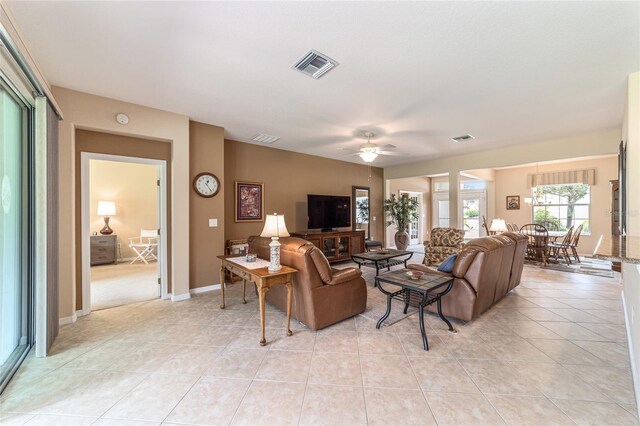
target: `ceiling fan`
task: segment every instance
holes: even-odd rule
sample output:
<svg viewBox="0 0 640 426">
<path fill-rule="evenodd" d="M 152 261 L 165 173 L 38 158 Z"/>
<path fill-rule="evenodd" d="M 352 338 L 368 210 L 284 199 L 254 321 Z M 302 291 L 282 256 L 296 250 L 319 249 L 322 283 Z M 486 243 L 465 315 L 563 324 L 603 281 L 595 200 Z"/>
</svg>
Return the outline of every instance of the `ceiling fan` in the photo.
<svg viewBox="0 0 640 426">
<path fill-rule="evenodd" d="M 367 138 L 367 142 L 359 146 L 359 151 L 350 155 L 358 155 L 366 163 L 370 163 L 374 161 L 379 155 L 400 155 L 389 151 L 396 148 L 391 144 L 387 144 L 380 147 L 378 144 L 371 142 L 371 138 L 375 137 L 375 133 L 371 131 L 366 131 L 362 134 Z"/>
</svg>

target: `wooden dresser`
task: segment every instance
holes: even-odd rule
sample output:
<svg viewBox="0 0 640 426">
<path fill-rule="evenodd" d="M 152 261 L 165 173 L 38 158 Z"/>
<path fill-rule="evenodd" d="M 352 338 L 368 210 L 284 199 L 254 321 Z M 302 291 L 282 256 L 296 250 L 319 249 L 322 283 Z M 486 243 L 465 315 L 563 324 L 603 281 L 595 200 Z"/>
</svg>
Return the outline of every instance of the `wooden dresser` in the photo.
<svg viewBox="0 0 640 426">
<path fill-rule="evenodd" d="M 96 265 L 116 263 L 117 257 L 117 236 L 113 234 L 111 235 L 94 235 L 90 236 L 90 262 L 91 266 Z"/>
<path fill-rule="evenodd" d="M 336 231 L 326 232 L 305 230 L 292 233 L 291 236 L 302 238 L 311 242 L 323 252 L 330 263 L 335 262 L 350 260 L 352 254 L 356 254 L 364 252 L 364 246 L 365 234 L 364 230 L 354 231 Z"/>
</svg>

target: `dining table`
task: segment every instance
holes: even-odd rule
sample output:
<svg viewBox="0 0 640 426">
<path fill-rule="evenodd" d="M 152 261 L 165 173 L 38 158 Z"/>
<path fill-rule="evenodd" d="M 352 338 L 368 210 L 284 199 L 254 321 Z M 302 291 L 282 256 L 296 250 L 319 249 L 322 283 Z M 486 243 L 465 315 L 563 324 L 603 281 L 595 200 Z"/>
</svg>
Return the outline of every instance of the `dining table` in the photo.
<svg viewBox="0 0 640 426">
<path fill-rule="evenodd" d="M 535 247 L 547 247 L 549 242 L 556 242 L 560 238 L 564 238 L 568 231 L 554 231 L 556 230 L 547 231 L 547 235 L 540 233 L 531 232 L 527 230 L 521 230 L 520 233 L 527 236 L 533 236 L 535 240 Z M 543 250 L 534 250 L 537 255 L 537 260 L 542 261 L 545 265 L 549 261 L 548 254 L 542 256 Z"/>
</svg>

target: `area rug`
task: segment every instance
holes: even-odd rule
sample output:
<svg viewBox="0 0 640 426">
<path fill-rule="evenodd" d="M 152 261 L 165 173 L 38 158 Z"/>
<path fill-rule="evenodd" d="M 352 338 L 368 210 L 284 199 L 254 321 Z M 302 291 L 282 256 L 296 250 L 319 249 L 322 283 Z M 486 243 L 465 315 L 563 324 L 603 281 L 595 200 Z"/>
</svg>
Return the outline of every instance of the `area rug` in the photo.
<svg viewBox="0 0 640 426">
<path fill-rule="evenodd" d="M 614 277 L 614 273 L 611 269 L 611 262 L 597 259 L 580 257 L 581 263 L 573 263 L 568 265 L 564 263 L 551 263 L 547 265 L 543 265 L 542 262 L 526 260 L 525 263 L 529 265 L 536 266 L 546 269 L 550 269 L 565 272 L 578 273 L 588 275 L 610 278 Z"/>
</svg>

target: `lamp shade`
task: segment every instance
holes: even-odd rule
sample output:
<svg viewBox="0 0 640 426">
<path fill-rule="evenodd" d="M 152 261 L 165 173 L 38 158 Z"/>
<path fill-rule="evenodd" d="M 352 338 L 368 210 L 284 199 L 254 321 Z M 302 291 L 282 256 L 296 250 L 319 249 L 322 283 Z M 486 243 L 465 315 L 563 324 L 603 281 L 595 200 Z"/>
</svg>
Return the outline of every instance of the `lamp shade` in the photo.
<svg viewBox="0 0 640 426">
<path fill-rule="evenodd" d="M 505 221 L 502 219 L 493 219 L 489 231 L 494 232 L 507 232 L 508 230 Z"/>
<path fill-rule="evenodd" d="M 266 216 L 265 225 L 260 235 L 260 236 L 265 237 L 286 237 L 290 235 L 288 232 L 285 224 L 284 215 L 278 215 L 277 213 L 273 213 L 275 214 Z"/>
<path fill-rule="evenodd" d="M 373 161 L 377 158 L 378 154 L 377 152 L 371 151 L 361 151 L 359 155 L 364 162 L 369 163 Z"/>
<path fill-rule="evenodd" d="M 97 215 L 102 216 L 112 216 L 116 215 L 116 213 L 115 202 L 109 201 L 98 201 Z"/>
</svg>

